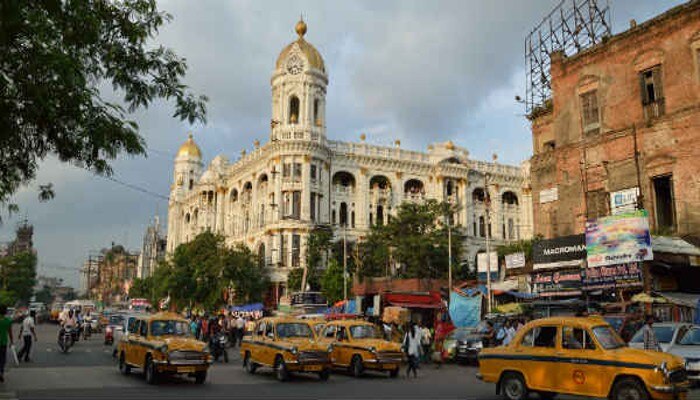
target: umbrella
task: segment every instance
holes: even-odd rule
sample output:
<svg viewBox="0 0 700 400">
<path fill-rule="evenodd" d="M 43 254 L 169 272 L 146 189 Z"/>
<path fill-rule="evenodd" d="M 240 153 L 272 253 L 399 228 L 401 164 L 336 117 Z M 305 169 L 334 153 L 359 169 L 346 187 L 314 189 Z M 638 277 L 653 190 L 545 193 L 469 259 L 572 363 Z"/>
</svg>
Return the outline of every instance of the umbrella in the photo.
<svg viewBox="0 0 700 400">
<path fill-rule="evenodd" d="M 635 295 L 634 295 L 631 300 L 632 302 L 645 303 L 666 303 L 666 299 L 659 297 L 653 297 L 648 294 L 644 293 L 640 293 Z"/>
</svg>

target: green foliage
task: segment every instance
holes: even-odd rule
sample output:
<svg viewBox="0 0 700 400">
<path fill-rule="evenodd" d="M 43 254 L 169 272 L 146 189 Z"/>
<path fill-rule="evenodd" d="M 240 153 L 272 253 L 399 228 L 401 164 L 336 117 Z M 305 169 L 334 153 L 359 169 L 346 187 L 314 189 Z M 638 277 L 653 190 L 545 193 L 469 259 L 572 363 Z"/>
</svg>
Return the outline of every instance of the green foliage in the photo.
<svg viewBox="0 0 700 400">
<path fill-rule="evenodd" d="M 392 260 L 402 265 L 397 275 L 402 278 L 445 278 L 448 273 L 448 229 L 443 222 L 447 215 L 455 211 L 451 205 L 433 200 L 428 200 L 421 203 L 404 202 L 399 207 L 396 214 L 386 226 L 377 226 L 373 227 L 366 241 L 361 244 L 360 269 L 360 276 L 384 276 L 388 270 L 388 265 Z M 457 267 L 461 254 L 462 231 L 459 227 L 451 227 L 453 267 Z"/>
<path fill-rule="evenodd" d="M 230 285 L 236 292 L 235 303 L 245 303 L 262 301 L 269 283 L 263 271 L 257 265 L 255 257 L 247 247 L 240 245 L 232 249 L 225 246 L 223 237 L 209 232 L 203 232 L 192 241 L 178 246 L 170 262 L 165 262 L 156 268 L 152 277 L 135 280 L 129 292 L 130 297 L 146 297 L 154 304 L 169 295 L 173 304 L 180 308 L 194 306 L 210 310 L 223 304 L 223 294 Z"/>
<path fill-rule="evenodd" d="M 327 227 L 317 227 L 309 233 L 306 256 L 307 270 L 307 284 L 314 290 L 318 290 L 320 282 L 319 270 L 323 269 L 323 264 L 327 257 L 328 253 L 332 246 L 333 233 L 331 229 Z M 299 282 L 294 286 L 301 288 L 301 281 L 303 273 L 303 268 L 299 277 Z"/>
<path fill-rule="evenodd" d="M 321 290 L 324 295 L 331 304 L 335 303 L 337 301 L 344 299 L 343 266 L 334 259 L 330 259 L 328 265 L 321 278 Z M 352 282 L 348 278 L 348 293 L 351 293 L 351 286 Z"/>
<path fill-rule="evenodd" d="M 111 174 L 110 164 L 119 154 L 145 155 L 145 142 L 136 123 L 128 118 L 128 114 L 147 107 L 160 98 L 174 102 L 174 116 L 190 122 L 205 121 L 205 97 L 192 95 L 182 81 L 187 69 L 185 60 L 154 41 L 158 31 L 171 17 L 157 8 L 155 0 L 108 1 L 104 0 L 74 1 L 47 0 L 42 1 L 8 0 L 0 5 L 0 119 L 0 193 L 0 205 L 8 205 L 8 211 L 16 211 L 16 206 L 7 203 L 17 189 L 35 178 L 38 163 L 51 153 L 60 160 L 82 166 L 98 174 Z M 39 198 L 44 201 L 53 198 L 53 188 L 47 184 L 40 186 Z M 121 97 L 121 102 L 108 101 L 114 94 Z"/>
<path fill-rule="evenodd" d="M 33 288 L 36 282 L 36 268 L 37 258 L 33 253 L 27 252 L 17 254 L 0 259 L 0 288 L 4 293 L 0 296 L 0 300 L 5 301 L 9 301 L 11 305 L 19 302 L 24 303 L 28 302 L 33 293 Z"/>
<path fill-rule="evenodd" d="M 289 292 L 292 293 L 296 292 L 301 291 L 302 282 L 303 276 L 303 268 L 293 268 L 289 270 L 287 281 L 287 287 Z"/>
<path fill-rule="evenodd" d="M 36 300 L 37 302 L 41 302 L 48 305 L 52 303 L 54 299 L 54 297 L 51 290 L 49 286 L 43 286 L 41 290 L 37 291 L 35 294 Z"/>
<path fill-rule="evenodd" d="M 532 251 L 533 245 L 536 241 L 541 240 L 541 237 L 535 237 L 535 238 L 526 240 L 522 240 L 504 245 L 498 246 L 496 249 L 499 259 L 504 257 L 506 255 L 519 252 L 523 252 L 526 260 L 526 264 L 532 264 Z"/>
</svg>

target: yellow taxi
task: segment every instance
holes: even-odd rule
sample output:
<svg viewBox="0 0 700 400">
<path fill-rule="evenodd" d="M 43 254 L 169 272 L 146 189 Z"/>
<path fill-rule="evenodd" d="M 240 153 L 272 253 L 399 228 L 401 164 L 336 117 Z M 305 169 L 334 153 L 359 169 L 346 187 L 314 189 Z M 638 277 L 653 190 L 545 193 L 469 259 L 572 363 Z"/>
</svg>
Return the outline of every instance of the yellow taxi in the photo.
<svg viewBox="0 0 700 400">
<path fill-rule="evenodd" d="M 287 380 L 292 372 L 317 373 L 322 381 L 328 380 L 331 371 L 328 354 L 328 347 L 317 343 L 315 334 L 309 320 L 281 317 L 262 318 L 256 325 L 251 334 L 243 339 L 240 350 L 245 370 L 253 375 L 260 366 L 273 368 L 278 380 L 283 381 Z"/>
<path fill-rule="evenodd" d="M 159 313 L 152 315 L 138 316 L 118 344 L 117 349 L 119 369 L 125 375 L 129 374 L 132 368 L 141 368 L 144 372 L 146 382 L 150 384 L 156 384 L 163 374 L 184 374 L 194 377 L 197 384 L 205 383 L 208 369 L 212 361 L 208 346 L 204 343 L 195 339 L 190 330 L 188 321 L 173 313 Z"/>
<path fill-rule="evenodd" d="M 524 400 L 530 392 L 537 392 L 541 397 L 550 398 L 559 393 L 586 396 L 616 400 L 628 399 L 649 400 L 684 399 L 689 385 L 683 359 L 665 353 L 630 349 L 609 324 L 597 317 L 571 318 L 548 318 L 532 321 L 520 330 L 507 346 L 483 349 L 479 356 L 479 372 L 476 376 L 486 382 L 496 384 L 496 393 L 502 393 L 508 400 Z"/>
<path fill-rule="evenodd" d="M 400 344 L 384 340 L 382 329 L 374 324 L 360 320 L 340 320 L 329 322 L 321 332 L 319 342 L 328 345 L 331 350 L 331 362 L 334 368 L 347 368 L 356 377 L 360 377 L 366 370 L 387 371 L 391 377 L 397 377 L 403 357 Z"/>
</svg>

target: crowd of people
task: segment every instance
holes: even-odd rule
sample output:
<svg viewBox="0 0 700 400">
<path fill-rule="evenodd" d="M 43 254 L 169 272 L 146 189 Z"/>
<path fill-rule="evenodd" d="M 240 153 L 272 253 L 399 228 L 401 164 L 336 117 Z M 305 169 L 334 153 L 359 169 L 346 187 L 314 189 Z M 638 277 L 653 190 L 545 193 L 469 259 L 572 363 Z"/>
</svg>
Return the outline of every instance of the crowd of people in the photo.
<svg viewBox="0 0 700 400">
<path fill-rule="evenodd" d="M 192 314 L 187 317 L 190 322 L 190 329 L 193 335 L 199 340 L 209 342 L 220 333 L 226 334 L 232 347 L 240 346 L 246 331 L 252 331 L 256 320 L 260 318 L 262 314 L 257 315 L 256 313 L 246 312 L 223 311 L 212 315 L 204 313 L 198 315 Z"/>
</svg>

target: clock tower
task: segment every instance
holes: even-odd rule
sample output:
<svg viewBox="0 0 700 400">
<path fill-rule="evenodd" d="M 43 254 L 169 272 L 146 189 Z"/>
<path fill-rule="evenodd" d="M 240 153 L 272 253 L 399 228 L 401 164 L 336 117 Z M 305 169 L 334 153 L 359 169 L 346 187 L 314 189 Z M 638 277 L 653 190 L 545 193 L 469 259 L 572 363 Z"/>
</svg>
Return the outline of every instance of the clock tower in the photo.
<svg viewBox="0 0 700 400">
<path fill-rule="evenodd" d="M 307 31 L 307 24 L 301 19 L 295 27 L 298 38 L 283 49 L 276 62 L 275 70 L 271 79 L 272 93 L 272 107 L 271 140 L 305 140 L 321 142 L 325 140 L 325 99 L 328 80 L 323 59 L 318 51 L 304 37 Z"/>
</svg>

